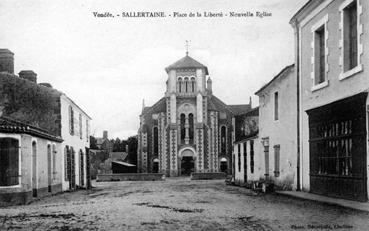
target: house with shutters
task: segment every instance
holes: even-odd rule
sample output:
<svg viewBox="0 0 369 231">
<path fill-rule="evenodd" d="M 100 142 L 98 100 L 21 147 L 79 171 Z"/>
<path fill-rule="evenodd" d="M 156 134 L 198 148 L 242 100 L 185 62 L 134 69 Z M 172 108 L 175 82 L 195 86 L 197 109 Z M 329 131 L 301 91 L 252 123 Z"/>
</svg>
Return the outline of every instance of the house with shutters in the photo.
<svg viewBox="0 0 369 231">
<path fill-rule="evenodd" d="M 262 164 L 262 170 L 260 177 L 274 184 L 277 189 L 289 190 L 296 189 L 297 185 L 297 144 L 297 99 L 295 65 L 291 64 L 283 69 L 270 81 L 261 88 L 255 93 L 259 98 L 259 136 L 260 142 L 256 145 L 260 146 L 260 154 L 259 159 Z"/>
<path fill-rule="evenodd" d="M 7 49 L 0 49 L 0 112 L 2 120 L 0 150 L 0 176 L 5 177 L 0 184 L 0 194 L 4 193 L 8 201 L 21 201 L 26 202 L 30 199 L 67 190 L 72 190 L 79 187 L 84 188 L 89 186 L 89 162 L 88 158 L 90 117 L 74 102 L 63 93 L 55 89 L 48 83 L 37 83 L 37 74 L 30 70 L 21 71 L 18 76 L 14 74 L 14 53 Z M 19 175 L 14 174 L 19 171 Z"/>
</svg>

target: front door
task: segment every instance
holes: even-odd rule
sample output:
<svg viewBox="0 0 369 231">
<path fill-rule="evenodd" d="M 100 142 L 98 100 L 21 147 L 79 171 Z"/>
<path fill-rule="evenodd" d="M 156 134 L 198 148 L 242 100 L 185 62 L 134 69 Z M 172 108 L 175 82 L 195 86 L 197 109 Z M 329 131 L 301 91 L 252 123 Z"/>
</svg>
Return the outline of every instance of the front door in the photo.
<svg viewBox="0 0 369 231">
<path fill-rule="evenodd" d="M 182 156 L 181 165 L 181 175 L 190 175 L 193 171 L 194 173 L 194 161 L 193 157 L 184 156 L 183 158 Z"/>
</svg>

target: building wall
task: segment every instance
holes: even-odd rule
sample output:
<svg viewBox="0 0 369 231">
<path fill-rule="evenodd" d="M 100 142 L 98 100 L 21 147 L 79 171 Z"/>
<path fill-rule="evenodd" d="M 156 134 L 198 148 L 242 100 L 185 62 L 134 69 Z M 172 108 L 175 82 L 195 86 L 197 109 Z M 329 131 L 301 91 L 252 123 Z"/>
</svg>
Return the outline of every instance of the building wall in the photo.
<svg viewBox="0 0 369 231">
<path fill-rule="evenodd" d="M 310 187 L 309 170 L 309 130 L 308 117 L 305 110 L 319 107 L 344 98 L 355 95 L 368 89 L 368 77 L 365 68 L 368 68 L 369 53 L 367 51 L 369 44 L 369 37 L 367 32 L 369 28 L 369 1 L 363 0 L 358 0 L 359 9 L 358 12 L 360 18 L 359 23 L 361 25 L 363 33 L 359 32 L 359 40 L 363 48 L 360 60 L 362 67 L 362 71 L 344 79 L 340 78 L 342 68 L 340 59 L 341 53 L 340 44 L 342 39 L 341 30 L 341 16 L 339 9 L 344 0 L 324 1 L 329 3 L 326 7 L 322 4 L 305 19 L 301 22 L 300 33 L 301 42 L 300 43 L 300 54 L 298 54 L 301 59 L 300 65 L 301 99 L 300 124 L 301 122 L 301 170 L 302 174 L 301 179 L 303 190 L 309 191 Z M 311 75 L 313 68 L 312 62 L 313 52 L 312 46 L 313 42 L 313 37 L 312 28 L 320 22 L 324 17 L 327 17 L 327 26 L 328 36 L 326 44 L 326 51 L 328 52 L 327 61 L 328 68 L 326 74 L 328 82 L 327 86 L 316 90 L 312 90 L 313 82 Z"/>
<path fill-rule="evenodd" d="M 65 160 L 65 154 L 64 154 L 66 146 L 73 147 L 75 154 L 75 173 L 76 185 L 83 187 L 86 187 L 87 178 L 86 177 L 86 148 L 89 148 L 89 132 L 86 128 L 86 120 L 89 121 L 89 127 L 91 127 L 91 121 L 89 117 L 75 104 L 65 96 L 63 94 L 61 97 L 61 129 L 62 133 L 61 133 L 63 141 L 62 146 L 63 153 L 62 158 L 62 162 L 64 166 Z M 69 129 L 69 106 L 72 106 L 74 113 L 74 135 L 71 135 Z M 80 157 L 79 153 L 80 149 L 83 153 L 84 173 L 84 185 L 81 185 L 80 178 Z M 65 181 L 65 165 L 62 170 L 63 174 L 63 190 L 69 190 L 69 181 Z M 79 128 L 79 117 L 80 113 L 82 116 L 82 138 L 80 137 Z"/>
<path fill-rule="evenodd" d="M 260 180 L 265 178 L 264 177 L 263 152 L 260 145 L 260 140 L 258 137 L 256 137 L 238 142 L 233 145 L 234 160 L 234 164 L 233 166 L 235 174 L 235 183 L 239 185 L 245 183 L 245 171 L 244 154 L 245 156 L 244 149 L 244 145 L 246 145 L 246 160 L 247 182 L 251 182 Z M 251 166 L 250 143 L 252 142 L 254 142 L 254 170 L 255 171 L 251 172 Z M 241 160 L 241 165 L 239 169 L 239 160 Z M 237 157 L 239 152 L 240 154 L 240 158 Z M 239 151 L 239 146 L 240 148 L 240 152 Z"/>
<path fill-rule="evenodd" d="M 33 199 L 32 192 L 32 188 L 37 188 L 37 197 L 40 197 L 60 192 L 62 189 L 61 181 L 62 175 L 62 159 L 61 144 L 59 143 L 36 137 L 24 134 L 7 134 L 1 133 L 0 138 L 8 137 L 18 139 L 20 148 L 19 151 L 20 156 L 19 160 L 20 168 L 20 176 L 19 185 L 13 186 L 0 186 L 0 205 L 15 204 L 23 204 Z M 54 155 L 51 151 L 51 162 L 50 160 L 51 168 L 51 192 L 48 191 L 48 157 L 47 146 L 50 145 L 52 152 L 54 144 L 56 153 Z M 32 143 L 34 140 L 36 143 L 37 150 L 36 154 L 37 182 L 32 182 L 32 176 L 34 165 L 32 154 Z M 53 169 L 53 158 L 55 158 L 55 169 Z M 32 185 L 36 183 L 36 186 Z"/>
<path fill-rule="evenodd" d="M 269 139 L 269 177 L 274 181 L 276 185 L 286 189 L 296 188 L 297 178 L 296 174 L 297 168 L 297 107 L 296 76 L 293 68 L 289 68 L 287 74 L 276 79 L 268 86 L 259 93 L 259 134 L 260 140 Z M 279 161 L 279 176 L 274 173 L 275 169 L 275 148 L 278 144 L 280 148 Z M 275 92 L 278 92 L 278 120 L 275 120 L 274 103 Z M 261 147 L 263 159 L 265 159 L 265 155 L 263 143 L 261 141 L 258 145 L 262 146 Z"/>
</svg>

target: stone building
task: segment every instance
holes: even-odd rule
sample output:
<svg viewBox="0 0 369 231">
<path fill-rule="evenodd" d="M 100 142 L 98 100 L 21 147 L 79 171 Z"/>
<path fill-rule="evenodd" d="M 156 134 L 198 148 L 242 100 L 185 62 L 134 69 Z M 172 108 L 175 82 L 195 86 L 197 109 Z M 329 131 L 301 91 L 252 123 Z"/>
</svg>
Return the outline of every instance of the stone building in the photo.
<svg viewBox="0 0 369 231">
<path fill-rule="evenodd" d="M 261 145 L 260 159 L 264 165 L 263 170 L 262 177 L 273 182 L 279 189 L 296 189 L 297 179 L 296 173 L 297 171 L 297 108 L 297 99 L 295 66 L 291 65 L 286 67 L 269 82 L 257 91 L 255 94 L 259 96 L 259 133 L 260 141 L 257 145 Z"/>
<path fill-rule="evenodd" d="M 63 93 L 55 89 L 48 83 L 37 83 L 37 74 L 30 70 L 21 71 L 18 76 L 14 74 L 14 54 L 7 49 L 0 49 L 0 112 L 6 117 L 37 128 L 45 131 L 52 136 L 59 137 L 63 140 L 60 145 L 63 150 L 57 152 L 58 161 L 55 163 L 58 165 L 62 189 L 69 190 L 79 187 L 87 187 L 89 180 L 89 165 L 88 158 L 90 117 L 72 100 Z M 38 171 L 37 179 L 44 177 L 45 171 Z M 33 155 L 29 151 L 23 155 Z M 36 135 L 35 142 L 39 141 Z M 42 155 L 40 151 L 36 155 Z M 33 182 L 37 185 L 39 183 Z"/>
<path fill-rule="evenodd" d="M 140 116 L 140 127 L 138 133 L 138 172 L 160 172 L 169 176 L 188 175 L 193 172 L 219 172 L 222 164 L 222 170 L 230 174 L 232 165 L 232 118 L 235 114 L 247 111 L 251 108 L 249 104 L 241 105 L 226 105 L 212 93 L 212 81 L 209 76 L 208 68 L 187 55 L 165 69 L 168 75 L 165 95 L 151 107 L 144 107 Z"/>
<path fill-rule="evenodd" d="M 367 201 L 369 186 L 368 176 L 369 172 L 368 137 L 368 113 L 369 103 L 368 94 L 369 84 L 368 80 L 369 40 L 369 0 L 331 0 L 315 1 L 311 0 L 300 9 L 293 17 L 290 22 L 295 31 L 296 43 L 296 52 L 297 78 L 299 89 L 299 133 L 300 139 L 298 156 L 301 169 L 299 180 L 303 190 L 324 195 L 362 201 Z"/>
</svg>

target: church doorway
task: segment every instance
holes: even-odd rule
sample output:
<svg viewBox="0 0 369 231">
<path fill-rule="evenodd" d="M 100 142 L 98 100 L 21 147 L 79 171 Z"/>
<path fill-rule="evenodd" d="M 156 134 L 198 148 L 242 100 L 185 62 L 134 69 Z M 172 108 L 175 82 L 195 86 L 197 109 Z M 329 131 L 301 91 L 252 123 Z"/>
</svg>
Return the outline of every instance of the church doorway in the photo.
<svg viewBox="0 0 369 231">
<path fill-rule="evenodd" d="M 180 152 L 180 175 L 187 176 L 191 175 L 191 173 L 195 172 L 195 157 L 194 150 L 188 148 Z"/>
<path fill-rule="evenodd" d="M 228 167 L 227 159 L 223 157 L 223 158 L 220 159 L 220 171 L 223 172 L 227 173 Z"/>
<path fill-rule="evenodd" d="M 181 165 L 181 175 L 188 175 L 186 176 L 192 175 L 190 174 L 194 172 L 194 161 L 193 157 L 189 156 L 184 156 L 183 158 L 182 156 Z"/>
<path fill-rule="evenodd" d="M 158 158 L 155 158 L 153 161 L 153 173 L 158 173 L 159 171 L 159 162 Z"/>
</svg>

